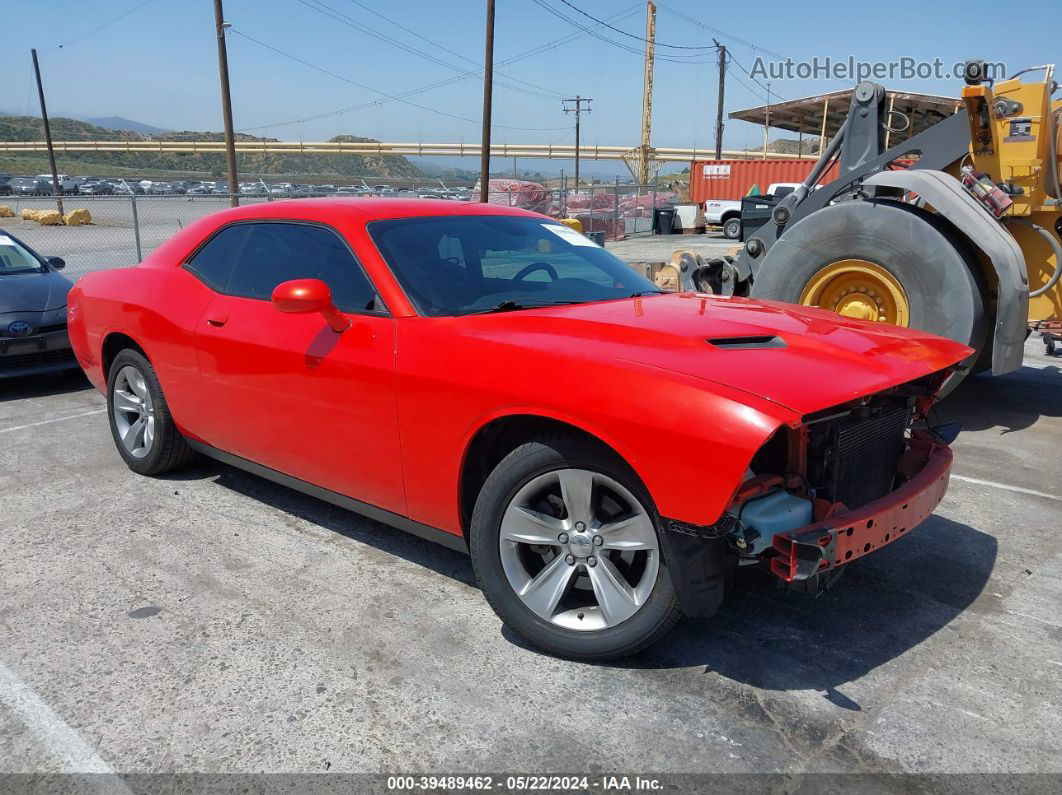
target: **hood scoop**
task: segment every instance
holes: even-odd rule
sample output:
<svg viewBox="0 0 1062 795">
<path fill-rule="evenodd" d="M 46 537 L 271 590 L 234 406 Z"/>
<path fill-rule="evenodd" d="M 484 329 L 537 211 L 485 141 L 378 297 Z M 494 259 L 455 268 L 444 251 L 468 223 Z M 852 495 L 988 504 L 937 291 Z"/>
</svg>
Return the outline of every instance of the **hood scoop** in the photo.
<svg viewBox="0 0 1062 795">
<path fill-rule="evenodd" d="M 730 336 L 723 337 L 706 338 L 706 342 L 715 347 L 725 350 L 777 349 L 786 349 L 786 342 L 779 336 Z"/>
</svg>

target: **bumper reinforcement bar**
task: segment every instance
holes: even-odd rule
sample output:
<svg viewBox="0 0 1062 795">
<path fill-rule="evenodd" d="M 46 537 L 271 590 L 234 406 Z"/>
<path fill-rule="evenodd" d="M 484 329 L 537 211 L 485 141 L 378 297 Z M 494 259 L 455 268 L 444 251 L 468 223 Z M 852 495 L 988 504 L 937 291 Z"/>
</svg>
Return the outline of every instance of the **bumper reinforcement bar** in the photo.
<svg viewBox="0 0 1062 795">
<path fill-rule="evenodd" d="M 778 555 L 770 559 L 771 572 L 786 581 L 805 580 L 823 571 L 843 565 L 897 539 L 906 534 L 932 514 L 947 489 L 952 461 L 952 453 L 946 445 L 933 445 L 923 468 L 901 487 L 885 496 L 858 509 L 839 514 L 799 529 L 775 536 L 772 546 Z"/>
</svg>

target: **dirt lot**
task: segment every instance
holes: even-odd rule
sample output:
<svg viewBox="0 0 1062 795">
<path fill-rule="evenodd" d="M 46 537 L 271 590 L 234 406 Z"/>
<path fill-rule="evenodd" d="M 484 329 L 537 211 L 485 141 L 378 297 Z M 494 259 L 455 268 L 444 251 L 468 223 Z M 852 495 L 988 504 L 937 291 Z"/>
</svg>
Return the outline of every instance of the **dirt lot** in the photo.
<svg viewBox="0 0 1062 795">
<path fill-rule="evenodd" d="M 475 586 L 467 558 L 222 465 L 206 462 L 174 477 L 146 480 L 127 471 L 112 447 L 101 397 L 77 376 L 0 384 L 0 498 L 4 545 L 0 561 L 0 772 L 109 771 L 121 772 L 592 771 L 770 772 L 774 771 L 1062 772 L 1062 505 L 1058 487 L 1062 426 L 1062 360 L 1047 360 L 1039 342 L 1029 341 L 1025 368 L 1005 378 L 975 378 L 939 409 L 940 419 L 963 418 L 952 486 L 936 515 L 916 532 L 854 564 L 833 590 L 817 599 L 779 590 L 755 572 L 740 575 L 717 619 L 685 622 L 658 647 L 620 664 L 584 665 L 543 657 L 504 631 Z"/>
</svg>

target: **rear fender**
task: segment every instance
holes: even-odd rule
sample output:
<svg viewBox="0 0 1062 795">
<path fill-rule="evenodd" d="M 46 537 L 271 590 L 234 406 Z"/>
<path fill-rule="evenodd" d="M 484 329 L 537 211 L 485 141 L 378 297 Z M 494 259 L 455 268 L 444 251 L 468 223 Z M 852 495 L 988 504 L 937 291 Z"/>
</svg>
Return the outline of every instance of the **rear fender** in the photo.
<svg viewBox="0 0 1062 795">
<path fill-rule="evenodd" d="M 987 258 L 992 266 L 998 280 L 992 356 L 992 373 L 998 375 L 1018 369 L 1022 364 L 1028 317 L 1029 287 L 1024 256 L 1015 239 L 962 187 L 960 182 L 943 171 L 928 170 L 884 171 L 864 179 L 864 186 L 893 188 L 920 196 Z"/>
</svg>

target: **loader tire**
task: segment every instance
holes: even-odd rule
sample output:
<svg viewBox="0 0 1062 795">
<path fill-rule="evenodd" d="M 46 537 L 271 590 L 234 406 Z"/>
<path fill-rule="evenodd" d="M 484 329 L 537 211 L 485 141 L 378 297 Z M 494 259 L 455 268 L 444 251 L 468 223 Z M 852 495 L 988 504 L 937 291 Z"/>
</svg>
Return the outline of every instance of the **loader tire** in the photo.
<svg viewBox="0 0 1062 795">
<path fill-rule="evenodd" d="M 969 245 L 945 221 L 920 208 L 885 200 L 855 200 L 832 205 L 815 212 L 785 231 L 773 246 L 755 275 L 752 290 L 753 297 L 820 306 L 808 291 L 821 282 L 823 273 L 845 261 L 868 263 L 887 272 L 886 280 L 901 288 L 906 308 L 903 325 L 940 335 L 970 346 L 975 352 L 963 362 L 966 367 L 973 367 L 985 345 L 991 324 L 985 308 L 987 289 L 977 259 Z M 952 377 L 946 387 L 949 392 L 961 378 Z M 824 308 L 836 310 L 836 304 Z"/>
</svg>

